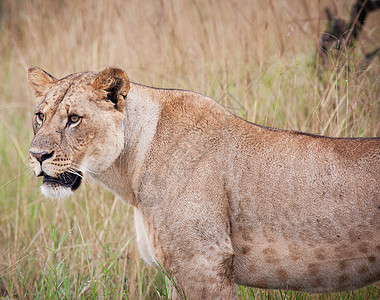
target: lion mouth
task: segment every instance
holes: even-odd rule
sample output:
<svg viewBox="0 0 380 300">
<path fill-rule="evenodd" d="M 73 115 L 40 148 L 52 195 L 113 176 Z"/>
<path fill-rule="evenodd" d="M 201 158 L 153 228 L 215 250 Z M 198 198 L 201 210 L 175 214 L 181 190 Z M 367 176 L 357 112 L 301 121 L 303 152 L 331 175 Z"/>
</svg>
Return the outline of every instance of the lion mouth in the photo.
<svg viewBox="0 0 380 300">
<path fill-rule="evenodd" d="M 68 172 L 64 172 L 57 177 L 53 177 L 49 176 L 44 173 L 43 173 L 39 176 L 43 176 L 43 183 L 54 184 L 59 184 L 65 187 L 72 188 L 70 189 L 75 190 L 80 186 L 81 180 L 81 174 L 75 174 Z"/>
</svg>

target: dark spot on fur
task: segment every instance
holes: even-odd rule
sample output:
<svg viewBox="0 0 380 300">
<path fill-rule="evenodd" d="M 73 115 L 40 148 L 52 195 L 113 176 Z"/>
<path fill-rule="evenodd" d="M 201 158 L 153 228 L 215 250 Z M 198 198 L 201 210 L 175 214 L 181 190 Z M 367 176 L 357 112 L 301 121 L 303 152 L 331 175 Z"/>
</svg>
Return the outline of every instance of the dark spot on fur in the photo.
<svg viewBox="0 0 380 300">
<path fill-rule="evenodd" d="M 315 288 L 321 287 L 323 283 L 323 279 L 321 277 L 317 277 L 312 283 L 312 287 Z"/>
<path fill-rule="evenodd" d="M 314 276 L 318 275 L 319 272 L 318 265 L 314 263 L 313 264 L 309 264 L 308 267 L 308 273 L 310 276 Z"/>
<path fill-rule="evenodd" d="M 346 274 L 341 275 L 338 279 L 338 284 L 342 284 L 346 282 L 347 280 L 348 282 L 349 276 Z"/>
<path fill-rule="evenodd" d="M 243 246 L 242 250 L 242 254 L 244 254 L 244 255 L 250 252 L 251 249 L 249 247 L 245 246 Z"/>
<path fill-rule="evenodd" d="M 369 244 L 367 243 L 363 243 L 359 245 L 358 248 L 361 253 L 365 253 L 364 254 L 369 252 Z"/>
<path fill-rule="evenodd" d="M 337 235 L 338 238 L 340 238 L 340 235 Z"/>
<path fill-rule="evenodd" d="M 281 261 L 278 258 L 275 250 L 271 248 L 265 248 L 263 251 L 264 254 L 266 258 L 266 262 L 273 264 L 279 263 Z"/>
<path fill-rule="evenodd" d="M 255 263 L 252 263 L 249 267 L 249 272 L 251 273 L 255 273 L 257 271 L 257 267 Z"/>
<path fill-rule="evenodd" d="M 368 260 L 370 263 L 375 263 L 376 261 L 376 257 L 374 256 L 370 256 L 369 255 Z"/>
<path fill-rule="evenodd" d="M 316 258 L 319 260 L 324 260 L 326 258 L 326 254 L 324 249 L 320 248 L 321 249 L 317 249 L 315 252 Z"/>
<path fill-rule="evenodd" d="M 268 226 L 264 226 L 263 229 L 263 234 L 266 239 L 269 243 L 271 243 L 275 242 L 275 238 L 273 234 L 274 230 L 274 229 Z"/>
<path fill-rule="evenodd" d="M 338 258 L 344 259 L 348 257 L 353 256 L 351 247 L 345 244 L 343 244 L 341 245 L 334 248 L 334 249 Z"/>
<path fill-rule="evenodd" d="M 369 268 L 365 265 L 361 266 L 358 270 L 358 273 L 361 274 L 363 274 L 369 271 Z"/>
<path fill-rule="evenodd" d="M 285 269 L 283 268 L 279 268 L 278 270 L 277 268 L 276 274 L 277 272 L 277 276 L 280 281 L 284 281 L 285 282 L 288 278 L 289 277 Z"/>
<path fill-rule="evenodd" d="M 298 245 L 293 244 L 291 245 L 288 246 L 288 247 L 290 255 L 290 258 L 294 261 L 296 261 L 300 259 L 301 257 L 300 249 L 296 246 Z"/>
<path fill-rule="evenodd" d="M 339 261 L 339 269 L 342 271 L 347 268 L 347 261 L 345 260 L 341 260 L 343 261 Z"/>
</svg>

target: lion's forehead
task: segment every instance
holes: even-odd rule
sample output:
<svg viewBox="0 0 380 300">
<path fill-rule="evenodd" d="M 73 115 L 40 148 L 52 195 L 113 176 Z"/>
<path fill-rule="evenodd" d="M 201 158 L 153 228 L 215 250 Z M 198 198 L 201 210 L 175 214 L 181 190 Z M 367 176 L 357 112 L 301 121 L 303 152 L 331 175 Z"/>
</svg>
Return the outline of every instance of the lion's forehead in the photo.
<svg viewBox="0 0 380 300">
<path fill-rule="evenodd" d="M 83 106 L 83 101 L 93 95 L 92 94 L 91 83 L 96 74 L 89 72 L 86 73 L 78 73 L 70 75 L 69 76 L 59 80 L 52 86 L 50 90 L 47 94 L 44 100 L 41 104 L 41 107 L 47 109 L 61 110 L 63 112 L 68 110 L 70 106 Z"/>
</svg>

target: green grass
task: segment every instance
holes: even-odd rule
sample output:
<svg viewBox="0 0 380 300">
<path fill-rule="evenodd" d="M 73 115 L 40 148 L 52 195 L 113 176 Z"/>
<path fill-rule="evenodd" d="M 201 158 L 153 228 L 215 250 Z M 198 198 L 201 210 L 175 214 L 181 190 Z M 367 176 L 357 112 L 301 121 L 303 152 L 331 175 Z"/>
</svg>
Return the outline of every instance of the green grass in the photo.
<svg viewBox="0 0 380 300">
<path fill-rule="evenodd" d="M 269 5 L 259 1 L 232 1 L 224 2 L 178 1 L 172 2 L 122 1 L 100 2 L 92 6 L 89 1 L 53 1 L 5 0 L 0 3 L 0 273 L 0 297 L 15 299 L 163 299 L 170 296 L 170 286 L 165 280 L 163 271 L 145 265 L 139 258 L 133 226 L 133 209 L 93 182 L 86 182 L 73 197 L 65 201 L 44 199 L 39 192 L 40 179 L 35 178 L 28 166 L 28 148 L 33 135 L 31 124 L 34 106 L 26 81 L 26 71 L 29 66 L 37 65 L 59 77 L 78 71 L 97 70 L 110 65 L 123 67 L 133 81 L 149 85 L 190 89 L 212 97 L 239 116 L 264 125 L 336 136 L 380 136 L 379 67 L 378 57 L 366 70 L 361 68 L 363 53 L 372 49 L 380 38 L 378 18 L 369 18 L 361 38 L 355 48 L 338 56 L 330 56 L 328 65 L 322 65 L 320 58 L 316 57 L 314 42 L 325 25 L 322 14 L 324 2 L 312 1 L 304 6 L 306 1 L 285 0 L 276 2 L 276 17 Z M 378 283 L 355 291 L 326 295 L 317 295 L 288 291 L 271 291 L 237 286 L 238 299 L 379 299 L 380 287 Z M 351 3 L 336 1 L 339 15 L 346 16 Z"/>
</svg>

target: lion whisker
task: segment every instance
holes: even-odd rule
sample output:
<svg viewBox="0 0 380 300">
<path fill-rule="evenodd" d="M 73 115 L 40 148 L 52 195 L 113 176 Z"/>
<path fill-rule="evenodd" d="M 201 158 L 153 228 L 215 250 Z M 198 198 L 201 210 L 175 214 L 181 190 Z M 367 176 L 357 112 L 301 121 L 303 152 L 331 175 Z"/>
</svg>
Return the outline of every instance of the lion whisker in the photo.
<svg viewBox="0 0 380 300">
<path fill-rule="evenodd" d="M 74 167 L 79 171 L 85 173 L 87 173 L 91 175 L 95 175 L 99 174 L 99 173 L 92 170 L 88 168 L 83 166 L 83 165 L 72 162 L 72 167 Z"/>
<path fill-rule="evenodd" d="M 82 178 L 83 179 L 84 179 L 83 175 L 75 170 L 71 168 L 68 168 L 67 171 L 68 172 L 72 174 L 76 175 Z"/>
</svg>

